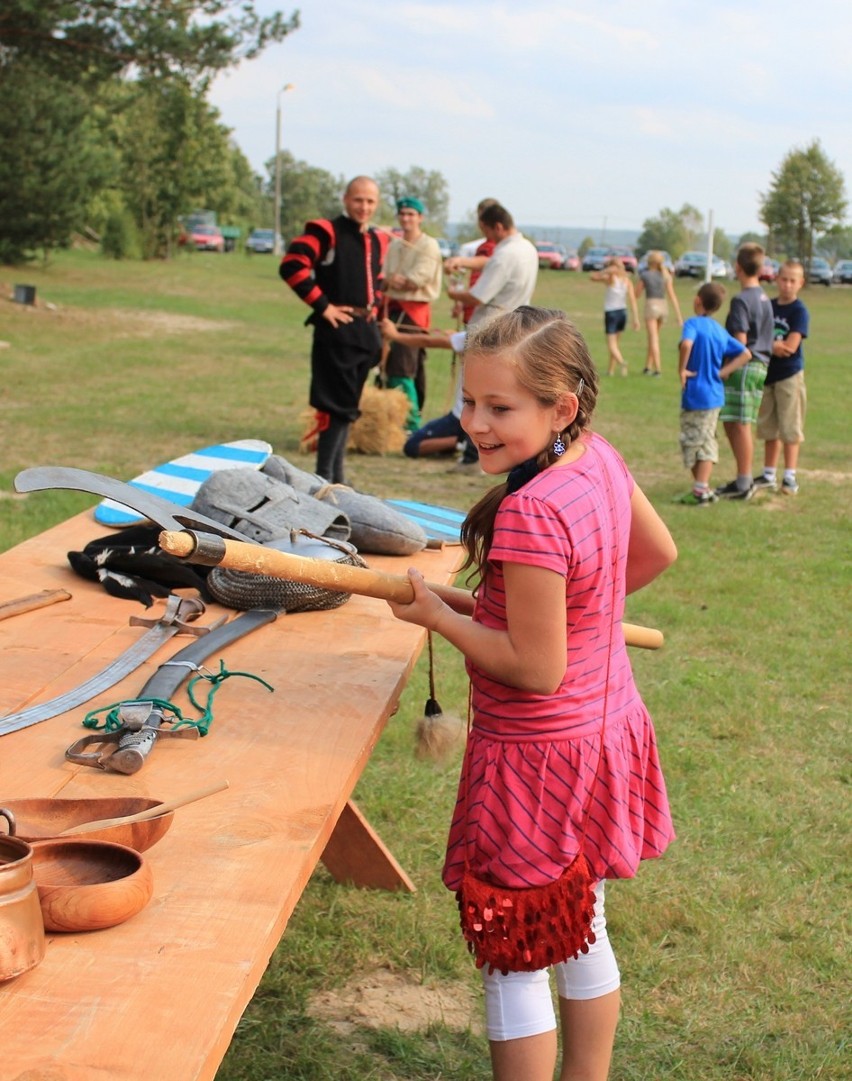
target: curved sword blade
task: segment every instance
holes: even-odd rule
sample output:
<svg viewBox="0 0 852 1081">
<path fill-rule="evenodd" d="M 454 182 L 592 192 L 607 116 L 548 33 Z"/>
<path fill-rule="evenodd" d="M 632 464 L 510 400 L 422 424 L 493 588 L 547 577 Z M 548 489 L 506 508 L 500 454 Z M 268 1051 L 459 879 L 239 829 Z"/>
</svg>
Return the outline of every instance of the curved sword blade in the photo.
<svg viewBox="0 0 852 1081">
<path fill-rule="evenodd" d="M 198 618 L 205 609 L 202 603 L 192 598 L 181 598 L 172 593 L 160 619 L 153 624 L 138 617 L 131 617 L 131 624 L 150 625 L 150 630 L 102 670 L 78 686 L 50 700 L 0 718 L 0 736 L 37 724 L 81 705 L 118 683 L 157 651 L 161 645 L 180 632 L 204 634 L 207 628 L 189 628 L 186 621 Z"/>
<path fill-rule="evenodd" d="M 79 706 L 113 686 L 136 669 L 159 649 L 162 644 L 177 633 L 178 627 L 159 624 L 151 629 L 104 669 L 80 685 L 48 701 L 0 718 L 0 736 L 29 727 Z"/>
<path fill-rule="evenodd" d="M 15 488 L 19 493 L 55 489 L 68 489 L 84 491 L 117 501 L 131 508 L 165 530 L 178 530 L 198 527 L 215 534 L 252 543 L 250 538 L 213 519 L 129 484 L 104 475 L 73 467 L 39 466 L 22 470 L 15 477 Z"/>
</svg>

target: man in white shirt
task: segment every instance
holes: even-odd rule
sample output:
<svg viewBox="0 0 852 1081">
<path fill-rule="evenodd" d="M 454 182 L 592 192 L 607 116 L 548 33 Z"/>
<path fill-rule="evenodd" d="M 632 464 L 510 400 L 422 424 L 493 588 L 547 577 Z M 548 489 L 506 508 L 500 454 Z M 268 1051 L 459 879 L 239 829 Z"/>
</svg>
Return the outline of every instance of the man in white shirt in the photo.
<svg viewBox="0 0 852 1081">
<path fill-rule="evenodd" d="M 472 328 L 491 318 L 531 302 L 538 275 L 538 254 L 535 246 L 518 231 L 510 213 L 498 203 L 487 207 L 481 213 L 479 223 L 483 235 L 495 244 L 494 252 L 487 261 L 478 280 L 469 289 L 451 288 L 447 292 L 451 299 L 475 306 L 468 325 Z"/>
<path fill-rule="evenodd" d="M 478 279 L 467 289 L 450 287 L 448 291 L 449 298 L 474 307 L 467 325 L 472 330 L 489 319 L 523 305 L 530 304 L 536 284 L 539 266 L 537 249 L 516 228 L 511 214 L 500 203 L 492 203 L 481 210 L 479 216 L 479 227 L 484 237 L 495 245 L 493 252 L 485 261 Z M 465 447 L 461 460 L 453 467 L 452 472 L 481 474 L 476 450 L 471 440 L 465 436 Z"/>
</svg>

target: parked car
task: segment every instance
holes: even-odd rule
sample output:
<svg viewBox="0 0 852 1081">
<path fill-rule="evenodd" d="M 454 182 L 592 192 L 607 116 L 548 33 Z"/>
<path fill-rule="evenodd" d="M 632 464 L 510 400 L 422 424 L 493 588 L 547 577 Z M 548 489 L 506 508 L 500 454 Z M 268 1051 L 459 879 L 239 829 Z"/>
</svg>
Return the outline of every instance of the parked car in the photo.
<svg viewBox="0 0 852 1081">
<path fill-rule="evenodd" d="M 707 262 L 707 253 L 700 251 L 687 251 L 674 263 L 674 273 L 676 277 L 688 277 L 701 278 L 705 277 Z M 729 266 L 715 254 L 713 257 L 711 277 L 727 279 L 731 272 Z"/>
<path fill-rule="evenodd" d="M 566 253 L 562 266 L 562 269 L 572 271 L 579 271 L 581 263 L 577 252 L 570 248 Z"/>
<path fill-rule="evenodd" d="M 812 257 L 811 262 L 803 261 L 803 266 L 805 270 L 806 280 L 810 283 L 821 284 L 829 287 L 832 283 L 832 271 L 830 265 L 826 259 L 819 257 Z"/>
<path fill-rule="evenodd" d="M 567 252 L 563 246 L 552 242 L 542 241 L 535 244 L 538 254 L 540 268 L 561 269 Z"/>
<path fill-rule="evenodd" d="M 660 253 L 663 259 L 664 266 L 670 273 L 674 274 L 674 264 L 670 254 L 666 251 L 661 251 Z M 648 269 L 648 253 L 645 253 L 638 262 L 636 271 L 640 273 Z"/>
<path fill-rule="evenodd" d="M 446 259 L 455 254 L 454 246 L 446 237 L 438 237 L 436 239 L 442 259 Z"/>
<path fill-rule="evenodd" d="M 605 266 L 610 250 L 608 247 L 591 247 L 584 255 L 582 261 L 582 269 L 584 272 L 601 270 Z"/>
<path fill-rule="evenodd" d="M 275 234 L 273 229 L 253 229 L 249 235 L 246 241 L 245 247 L 247 251 L 258 253 L 274 253 L 274 246 Z M 283 251 L 285 246 L 283 239 L 279 233 L 279 250 Z"/>
<path fill-rule="evenodd" d="M 758 275 L 759 280 L 763 282 L 773 282 L 776 280 L 779 267 L 779 262 L 767 256 L 765 257 L 763 265 Z"/>
<path fill-rule="evenodd" d="M 852 283 L 852 260 L 851 259 L 841 260 L 835 265 L 832 276 L 834 282 L 844 284 Z"/>
<path fill-rule="evenodd" d="M 199 224 L 192 227 L 188 235 L 188 244 L 192 245 L 197 251 L 208 251 L 225 252 L 225 240 L 221 231 L 218 226 L 206 224 Z"/>
<path fill-rule="evenodd" d="M 612 247 L 608 249 L 607 258 L 608 259 L 614 256 L 620 259 L 624 267 L 628 272 L 632 273 L 637 270 L 637 259 L 632 250 L 626 247 Z"/>
</svg>

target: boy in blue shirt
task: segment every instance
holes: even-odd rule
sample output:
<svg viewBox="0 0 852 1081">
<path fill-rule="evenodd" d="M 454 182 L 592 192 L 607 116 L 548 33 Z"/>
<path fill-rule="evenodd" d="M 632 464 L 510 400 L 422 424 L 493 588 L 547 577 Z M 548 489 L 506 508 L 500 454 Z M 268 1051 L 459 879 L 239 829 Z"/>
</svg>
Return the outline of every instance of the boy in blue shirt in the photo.
<svg viewBox="0 0 852 1081">
<path fill-rule="evenodd" d="M 764 441 L 764 469 L 762 475 L 754 478 L 755 488 L 773 491 L 777 489 L 776 472 L 782 445 L 784 458 L 784 472 L 781 487 L 782 494 L 793 495 L 798 492 L 796 473 L 800 445 L 804 439 L 804 421 L 806 405 L 802 343 L 809 333 L 809 312 L 797 296 L 804 283 L 804 271 L 801 262 L 790 260 L 782 265 L 777 277 L 778 297 L 772 300 L 775 337 L 757 423 L 757 436 Z"/>
<path fill-rule="evenodd" d="M 679 350 L 679 372 L 682 390 L 680 425 L 680 442 L 684 465 L 692 472 L 693 486 L 691 491 L 678 498 L 676 502 L 692 506 L 707 506 L 718 498 L 709 485 L 713 464 L 718 461 L 717 424 L 721 408 L 725 402 L 724 380 L 734 371 L 744 366 L 751 359 L 751 352 L 712 318 L 712 314 L 720 309 L 725 295 L 725 287 L 713 282 L 705 284 L 697 291 L 693 304 L 695 315 L 684 324 Z"/>
</svg>

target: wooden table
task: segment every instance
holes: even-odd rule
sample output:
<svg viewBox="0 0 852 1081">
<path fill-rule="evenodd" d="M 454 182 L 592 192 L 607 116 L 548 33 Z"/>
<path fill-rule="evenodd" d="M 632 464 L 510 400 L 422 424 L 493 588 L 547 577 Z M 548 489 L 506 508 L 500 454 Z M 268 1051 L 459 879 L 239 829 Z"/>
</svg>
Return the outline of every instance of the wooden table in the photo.
<svg viewBox="0 0 852 1081">
<path fill-rule="evenodd" d="M 48 935 L 45 959 L 30 972 L 0 985 L 0 1073 L 3 1081 L 182 1081 L 212 1079 L 317 861 L 322 859 L 337 879 L 388 888 L 413 888 L 405 875 L 349 798 L 401 693 L 425 639 L 421 629 L 394 621 L 384 601 L 354 597 L 338 610 L 287 615 L 227 648 L 223 656 L 229 669 L 249 671 L 273 684 L 274 694 L 252 680 L 229 679 L 216 695 L 211 733 L 201 741 L 162 740 L 137 775 L 115 775 L 64 761 L 64 749 L 81 735 L 84 710 L 135 696 L 158 665 L 190 641 L 174 637 L 146 665 L 87 707 L 0 738 L 0 800 L 37 796 L 81 797 L 127 795 L 169 800 L 223 778 L 231 788 L 177 811 L 169 833 L 147 854 L 154 876 L 154 897 L 141 913 L 120 926 L 98 932 Z M 65 557 L 104 531 L 85 513 L 0 555 L 0 601 L 59 586 L 72 592 L 72 600 L 0 622 L 0 716 L 53 697 L 100 670 L 145 632 L 128 625 L 129 616 L 144 613 L 136 602 L 114 598 L 70 572 Z M 416 564 L 431 581 L 451 582 L 460 548 L 444 548 L 401 558 L 367 557 L 372 566 L 398 573 Z M 205 619 L 225 611 L 211 606 Z M 186 705 L 182 689 L 174 700 Z"/>
</svg>

